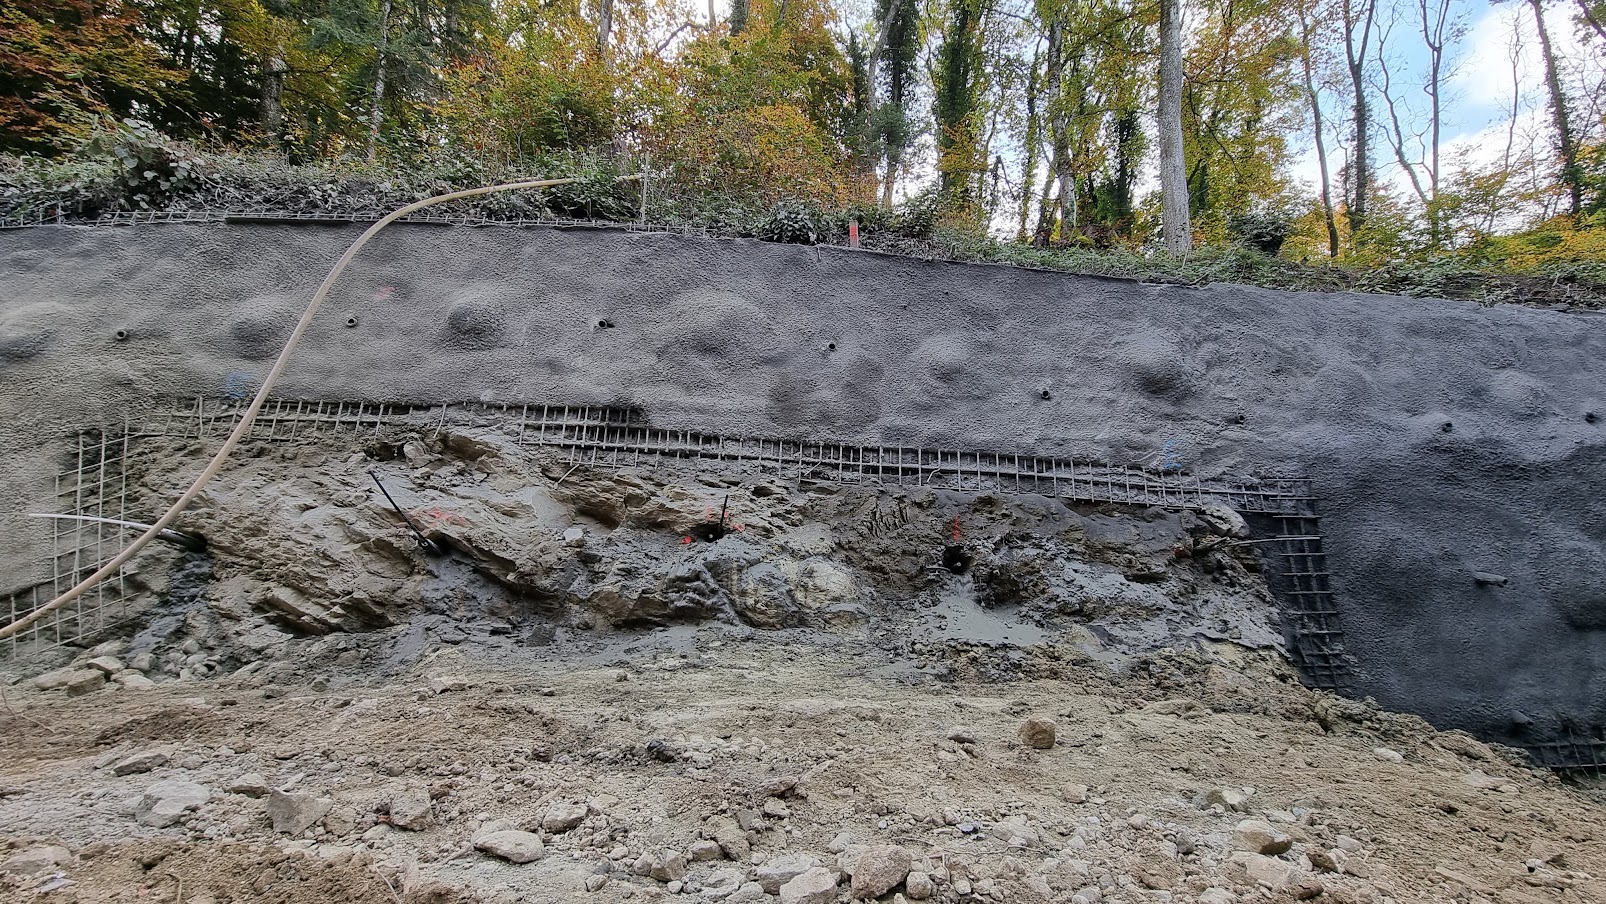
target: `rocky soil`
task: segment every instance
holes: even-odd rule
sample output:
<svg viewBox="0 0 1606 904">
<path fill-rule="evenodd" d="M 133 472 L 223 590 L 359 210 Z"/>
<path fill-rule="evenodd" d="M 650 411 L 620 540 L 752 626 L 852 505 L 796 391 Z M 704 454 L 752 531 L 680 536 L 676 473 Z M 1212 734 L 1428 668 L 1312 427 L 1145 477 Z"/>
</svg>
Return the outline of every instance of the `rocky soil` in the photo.
<svg viewBox="0 0 1606 904">
<path fill-rule="evenodd" d="M 31 650 L 0 665 L 0 898 L 8 901 L 385 902 L 719 901 L 812 904 L 853 900 L 1003 902 L 1584 902 L 1605 900 L 1606 817 L 1594 792 L 1525 767 L 1520 754 L 1300 686 L 1282 659 L 1280 630 L 1256 549 L 1232 514 L 1074 506 L 1059 500 L 831 485 L 728 465 L 692 470 L 579 468 L 483 431 L 387 436 L 352 445 L 321 438 L 249 449 L 182 526 L 207 537 L 207 553 L 164 550 L 138 560 L 140 621 L 88 647 Z M 133 455 L 131 498 L 152 506 L 188 474 L 198 449 L 144 443 Z M 383 480 L 428 543 L 423 546 L 372 484 Z"/>
<path fill-rule="evenodd" d="M 118 644 L 88 651 L 80 664 L 115 680 L 87 694 L 30 679 L 5 690 L 0 749 L 0 897 L 21 901 L 612 901 L 832 902 L 855 899 L 1008 902 L 1450 901 L 1563 902 L 1606 901 L 1606 819 L 1596 799 L 1471 738 L 1300 687 L 1268 654 L 1199 653 L 1142 657 L 1118 672 L 1049 644 L 1026 653 L 1029 681 L 942 680 L 878 657 L 786 643 L 714 625 L 647 633 L 609 664 L 435 645 L 416 668 L 391 678 L 297 670 L 262 685 L 257 676 L 128 681 Z M 963 644 L 945 652 L 957 664 L 990 652 Z"/>
</svg>

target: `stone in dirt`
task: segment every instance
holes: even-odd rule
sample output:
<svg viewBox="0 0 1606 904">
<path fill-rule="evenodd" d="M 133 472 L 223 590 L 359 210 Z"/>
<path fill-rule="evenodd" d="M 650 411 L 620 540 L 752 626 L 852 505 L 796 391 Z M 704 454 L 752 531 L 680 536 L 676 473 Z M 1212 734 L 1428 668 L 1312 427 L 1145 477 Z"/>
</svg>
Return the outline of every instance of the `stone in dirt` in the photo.
<svg viewBox="0 0 1606 904">
<path fill-rule="evenodd" d="M 529 863 L 540 859 L 544 853 L 544 847 L 539 836 L 533 833 L 520 830 L 503 830 L 482 835 L 474 839 L 473 845 L 478 850 L 517 864 Z"/>
<path fill-rule="evenodd" d="M 781 886 L 797 876 L 811 869 L 822 865 L 818 858 L 804 854 L 792 853 L 773 858 L 757 868 L 755 878 L 768 894 L 778 894 Z"/>
<path fill-rule="evenodd" d="M 270 793 L 266 808 L 275 832 L 293 835 L 300 834 L 324 818 L 334 804 L 330 798 L 320 798 L 310 793 L 298 792 L 286 792 L 275 790 Z"/>
<path fill-rule="evenodd" d="M 1249 882 L 1263 885 L 1274 891 L 1279 891 L 1301 880 L 1303 876 L 1299 867 L 1285 861 L 1259 854 L 1246 852 L 1236 852 L 1231 857 L 1230 863 L 1239 870 Z"/>
<path fill-rule="evenodd" d="M 65 684 L 66 695 L 70 697 L 86 695 L 104 686 L 106 682 L 106 673 L 93 669 L 85 669 L 72 673 Z"/>
<path fill-rule="evenodd" d="M 181 820 L 186 812 L 198 809 L 210 799 L 209 789 L 196 783 L 173 779 L 156 782 L 146 789 L 135 805 L 134 816 L 140 824 L 157 828 L 167 827 Z"/>
<path fill-rule="evenodd" d="M 686 874 L 686 862 L 684 856 L 677 852 L 669 850 L 649 851 L 642 854 L 631 866 L 631 870 L 635 875 L 646 876 L 661 882 L 667 882 L 683 880 Z"/>
<path fill-rule="evenodd" d="M 23 851 L 12 856 L 0 863 L 0 873 L 6 873 L 26 878 L 51 872 L 58 867 L 72 862 L 73 856 L 68 848 L 57 845 L 40 845 Z"/>
<path fill-rule="evenodd" d="M 68 666 L 41 674 L 31 680 L 31 684 L 35 689 L 44 690 L 55 690 L 64 688 L 79 670 L 75 667 Z"/>
<path fill-rule="evenodd" d="M 253 772 L 242 775 L 233 781 L 227 788 L 228 792 L 255 798 L 265 796 L 270 790 L 266 780 L 261 774 Z"/>
<path fill-rule="evenodd" d="M 135 753 L 112 765 L 112 770 L 115 775 L 121 776 L 148 772 L 167 763 L 170 758 L 170 751 L 159 748 Z"/>
<path fill-rule="evenodd" d="M 692 843 L 690 847 L 691 860 L 696 861 L 707 861 L 719 859 L 722 855 L 722 850 L 717 842 L 705 838 Z"/>
<path fill-rule="evenodd" d="M 550 806 L 541 819 L 541 829 L 556 834 L 568 831 L 580 825 L 590 811 L 585 803 L 565 803 L 559 802 Z"/>
<path fill-rule="evenodd" d="M 929 874 L 921 871 L 914 871 L 909 873 L 905 880 L 905 890 L 909 898 L 913 900 L 925 900 L 931 897 L 935 888 L 934 883 Z"/>
<path fill-rule="evenodd" d="M 854 897 L 873 898 L 881 896 L 902 882 L 910 871 L 912 864 L 912 856 L 907 850 L 895 845 L 877 845 L 866 848 L 859 856 L 855 865 L 851 885 Z"/>
<path fill-rule="evenodd" d="M 99 656 L 85 663 L 85 667 L 96 669 L 109 676 L 124 670 L 125 666 L 121 661 L 112 656 Z"/>
<path fill-rule="evenodd" d="M 838 875 L 832 871 L 819 866 L 813 867 L 794 877 L 779 887 L 780 904 L 831 904 L 836 901 L 837 895 Z"/>
<path fill-rule="evenodd" d="M 1233 844 L 1236 849 L 1264 855 L 1273 856 L 1287 852 L 1292 847 L 1293 838 L 1279 831 L 1271 824 L 1262 820 L 1251 819 L 1239 822 L 1233 832 Z"/>
<path fill-rule="evenodd" d="M 157 683 L 135 671 L 122 671 L 113 676 L 113 680 L 127 690 L 143 690 L 155 687 Z"/>
<path fill-rule="evenodd" d="M 1045 750 L 1054 748 L 1056 738 L 1056 725 L 1052 720 L 1041 718 L 1032 718 L 1025 721 L 1019 729 L 1019 736 L 1023 743 L 1035 749 Z"/>
<path fill-rule="evenodd" d="M 1247 812 L 1249 795 L 1241 790 L 1232 788 L 1216 788 L 1208 791 L 1204 796 L 1204 807 L 1215 805 L 1232 812 Z"/>
<path fill-rule="evenodd" d="M 390 804 L 390 822 L 397 827 L 415 831 L 428 827 L 431 822 L 431 798 L 427 789 L 410 787 L 392 797 Z"/>
</svg>

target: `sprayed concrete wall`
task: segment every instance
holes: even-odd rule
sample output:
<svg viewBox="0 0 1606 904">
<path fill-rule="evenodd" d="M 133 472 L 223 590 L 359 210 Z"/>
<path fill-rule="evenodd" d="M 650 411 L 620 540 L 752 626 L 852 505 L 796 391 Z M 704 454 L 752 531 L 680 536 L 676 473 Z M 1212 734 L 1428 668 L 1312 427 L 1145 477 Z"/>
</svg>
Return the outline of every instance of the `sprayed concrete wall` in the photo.
<svg viewBox="0 0 1606 904">
<path fill-rule="evenodd" d="M 1440 724 L 1519 744 L 1606 724 L 1606 317 L 1378 296 L 1285 293 L 1235 286 L 1186 288 L 898 258 L 840 250 L 606 231 L 468 229 L 402 225 L 374 242 L 342 282 L 303 344 L 278 394 L 322 398 L 637 405 L 660 425 L 747 434 L 1097 457 L 1125 463 L 1166 452 L 1201 473 L 1294 473 L 1312 476 L 1322 500 L 1329 560 L 1361 692 Z M 352 227 L 151 227 L 127 229 L 34 229 L 0 234 L 0 529 L 0 590 L 36 579 L 46 531 L 16 514 L 46 506 L 61 450 L 54 438 L 166 396 L 216 396 L 262 376 L 319 279 L 357 233 Z M 1475 571 L 1503 576 L 1505 583 L 1478 583 Z"/>
</svg>

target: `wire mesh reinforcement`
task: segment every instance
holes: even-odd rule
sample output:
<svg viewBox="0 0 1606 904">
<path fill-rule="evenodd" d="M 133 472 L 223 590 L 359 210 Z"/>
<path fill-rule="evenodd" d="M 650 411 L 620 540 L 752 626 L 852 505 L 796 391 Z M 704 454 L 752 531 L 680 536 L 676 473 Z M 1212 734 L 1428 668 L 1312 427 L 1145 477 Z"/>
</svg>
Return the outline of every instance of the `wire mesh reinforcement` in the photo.
<svg viewBox="0 0 1606 904">
<path fill-rule="evenodd" d="M 658 428 L 632 409 L 600 406 L 441 404 L 272 399 L 262 408 L 249 437 L 256 441 L 287 441 L 320 435 L 378 436 L 397 429 L 436 431 L 471 428 L 497 431 L 518 445 L 551 449 L 568 464 L 602 467 L 653 467 L 672 462 L 733 462 L 776 476 L 832 482 L 915 486 L 971 493 L 1032 493 L 1073 501 L 1200 510 L 1215 504 L 1275 519 L 1280 574 L 1285 615 L 1290 618 L 1295 658 L 1309 683 L 1326 689 L 1348 690 L 1350 669 L 1326 568 L 1310 480 L 1300 477 L 1198 477 L 1173 468 L 1152 468 L 1073 458 L 915 446 L 814 442 Z M 64 513 L 127 518 L 121 460 L 131 441 L 146 437 L 204 440 L 228 435 L 244 410 L 239 402 L 198 398 L 163 406 L 117 429 L 79 435 L 78 467 L 57 481 Z M 114 555 L 122 538 L 115 527 L 64 522 L 57 526 L 51 589 L 63 589 Z M 124 618 L 122 586 L 116 586 L 40 625 L 28 639 L 70 640 L 75 625 L 81 634 Z M 119 491 L 115 503 L 108 505 L 107 479 Z"/>
<path fill-rule="evenodd" d="M 1596 777 L 1606 776 L 1606 739 L 1585 735 L 1579 735 L 1570 730 L 1566 730 L 1554 740 L 1531 743 L 1526 747 L 1537 765 L 1565 772 L 1573 772 Z"/>
<path fill-rule="evenodd" d="M 1274 515 L 1313 515 L 1315 500 L 1309 479 L 1298 477 L 1253 478 L 1241 477 L 1200 478 L 1177 470 L 1118 465 L 1091 460 L 931 447 L 820 442 L 729 435 L 654 427 L 637 412 L 626 408 L 591 406 L 448 404 L 319 401 L 270 399 L 253 425 L 251 439 L 272 441 L 317 433 L 377 434 L 388 427 L 498 429 L 519 444 L 560 449 L 568 462 L 603 467 L 649 466 L 675 460 L 749 462 L 763 470 L 834 482 L 910 485 L 974 492 L 1036 493 L 1084 501 L 1199 509 L 1222 503 L 1241 512 Z M 136 434 L 204 439 L 229 433 L 243 409 L 236 402 L 196 399 L 169 407 L 131 428 Z"/>
<path fill-rule="evenodd" d="M 389 209 L 356 208 L 314 211 L 297 211 L 272 208 L 132 211 L 107 212 L 93 219 L 76 218 L 57 209 L 44 208 L 27 215 L 0 218 L 0 229 L 12 229 L 68 225 L 101 227 L 170 224 L 191 225 L 237 224 L 340 225 L 374 222 L 389 213 Z M 709 236 L 711 232 L 704 227 L 611 220 L 545 216 L 523 217 L 493 217 L 465 214 L 418 213 L 401 218 L 398 223 L 413 224 L 519 228 L 532 226 L 607 229 L 699 236 Z"/>
<path fill-rule="evenodd" d="M 127 476 L 123 467 L 131 438 L 126 430 L 95 430 L 75 434 L 67 468 L 55 478 L 54 492 L 57 510 L 63 514 L 101 519 L 127 520 Z M 107 562 L 120 550 L 128 538 L 127 529 L 101 521 L 50 519 L 51 553 L 43 579 L 5 596 L 4 605 L 8 624 L 55 598 Z M 66 606 L 52 612 L 30 628 L 6 639 L 12 652 L 22 644 L 58 645 L 91 637 L 138 615 L 128 601 L 127 568 Z"/>
</svg>

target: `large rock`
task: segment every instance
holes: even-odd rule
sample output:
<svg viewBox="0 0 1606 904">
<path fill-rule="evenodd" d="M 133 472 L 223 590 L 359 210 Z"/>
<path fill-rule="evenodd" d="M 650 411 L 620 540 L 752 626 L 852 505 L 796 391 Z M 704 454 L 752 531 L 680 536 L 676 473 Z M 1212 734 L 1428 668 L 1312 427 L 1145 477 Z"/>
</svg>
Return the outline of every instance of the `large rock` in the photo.
<svg viewBox="0 0 1606 904">
<path fill-rule="evenodd" d="M 589 811 L 586 803 L 567 803 L 559 802 L 551 805 L 541 819 L 541 828 L 545 831 L 557 834 L 568 831 L 578 826 L 586 817 Z"/>
<path fill-rule="evenodd" d="M 196 783 L 174 779 L 169 779 L 152 784 L 137 801 L 134 812 L 135 820 L 144 825 L 159 828 L 167 827 L 179 821 L 187 812 L 198 809 L 210 799 L 209 789 Z"/>
<path fill-rule="evenodd" d="M 63 865 L 71 863 L 73 856 L 70 850 L 58 845 L 41 845 L 19 852 L 0 863 L 0 873 L 7 873 L 26 878 L 48 873 Z"/>
<path fill-rule="evenodd" d="M 268 794 L 271 789 L 264 776 L 255 772 L 249 772 L 239 777 L 227 786 L 228 792 L 255 798 L 259 798 Z"/>
<path fill-rule="evenodd" d="M 756 872 L 756 879 L 768 894 L 778 894 L 781 886 L 797 876 L 811 869 L 822 865 L 818 858 L 805 854 L 791 853 L 774 858 L 759 866 Z"/>
<path fill-rule="evenodd" d="M 912 864 L 912 855 L 906 850 L 896 845 L 878 845 L 865 848 L 854 865 L 851 887 L 854 896 L 860 898 L 874 898 L 886 893 L 903 881 L 910 871 Z"/>
<path fill-rule="evenodd" d="M 321 798 L 309 793 L 273 790 L 269 795 L 266 808 L 275 832 L 293 835 L 298 835 L 322 820 L 333 806 L 333 801 L 328 798 Z"/>
<path fill-rule="evenodd" d="M 96 669 L 84 669 L 71 673 L 65 685 L 66 694 L 70 697 L 86 695 L 106 685 L 106 674 Z"/>
<path fill-rule="evenodd" d="M 108 677 L 124 670 L 125 666 L 120 660 L 113 656 L 101 656 L 88 660 L 84 665 L 88 668 L 97 669 Z"/>
<path fill-rule="evenodd" d="M 1292 846 L 1293 840 L 1290 836 L 1279 831 L 1271 824 L 1262 820 L 1250 819 L 1238 822 L 1233 834 L 1233 844 L 1236 849 L 1269 856 L 1273 856 L 1287 852 Z"/>
<path fill-rule="evenodd" d="M 631 870 L 634 874 L 651 878 L 664 883 L 684 880 L 687 866 L 685 857 L 678 852 L 672 850 L 650 851 L 645 852 L 632 863 Z"/>
<path fill-rule="evenodd" d="M 781 904 L 831 904 L 837 899 L 838 873 L 817 865 L 792 878 L 778 888 Z"/>
<path fill-rule="evenodd" d="M 1276 858 L 1249 852 L 1235 852 L 1230 859 L 1230 865 L 1242 874 L 1243 878 L 1249 883 L 1263 885 L 1273 891 L 1279 891 L 1303 879 L 1303 871 L 1296 865 Z"/>
<path fill-rule="evenodd" d="M 519 830 L 504 830 L 486 834 L 475 838 L 473 842 L 475 848 L 479 850 L 508 861 L 519 864 L 536 861 L 544 855 L 544 847 L 539 836 L 533 833 Z"/>
<path fill-rule="evenodd" d="M 1056 741 L 1056 727 L 1054 721 L 1043 718 L 1032 718 L 1025 721 L 1019 729 L 1019 736 L 1023 743 L 1033 748 L 1043 750 L 1052 749 Z"/>
<path fill-rule="evenodd" d="M 925 872 L 919 871 L 911 871 L 905 879 L 905 889 L 909 898 L 913 900 L 925 900 L 930 898 L 934 892 L 935 886 L 931 876 Z"/>
<path fill-rule="evenodd" d="M 410 787 L 393 796 L 390 805 L 390 823 L 400 828 L 417 831 L 429 826 L 431 822 L 431 797 L 427 789 L 414 787 Z"/>
<path fill-rule="evenodd" d="M 79 670 L 76 666 L 68 666 L 44 673 L 35 677 L 30 682 L 35 689 L 44 690 L 56 690 L 66 687 Z"/>
<path fill-rule="evenodd" d="M 162 748 L 154 748 L 149 750 L 138 752 L 122 759 L 112 766 L 112 770 L 115 775 L 121 776 L 148 772 L 167 763 L 170 758 L 170 751 Z"/>
</svg>

